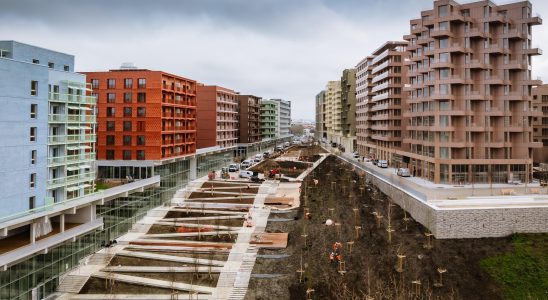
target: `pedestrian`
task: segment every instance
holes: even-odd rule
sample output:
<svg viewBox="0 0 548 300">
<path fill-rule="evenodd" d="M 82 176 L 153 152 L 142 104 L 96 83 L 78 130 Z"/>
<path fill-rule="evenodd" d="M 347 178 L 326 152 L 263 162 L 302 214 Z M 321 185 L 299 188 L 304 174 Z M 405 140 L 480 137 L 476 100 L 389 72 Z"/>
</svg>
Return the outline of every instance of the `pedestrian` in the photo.
<svg viewBox="0 0 548 300">
<path fill-rule="evenodd" d="M 416 175 L 416 170 L 414 166 L 413 171 L 413 177 L 417 176 Z"/>
</svg>

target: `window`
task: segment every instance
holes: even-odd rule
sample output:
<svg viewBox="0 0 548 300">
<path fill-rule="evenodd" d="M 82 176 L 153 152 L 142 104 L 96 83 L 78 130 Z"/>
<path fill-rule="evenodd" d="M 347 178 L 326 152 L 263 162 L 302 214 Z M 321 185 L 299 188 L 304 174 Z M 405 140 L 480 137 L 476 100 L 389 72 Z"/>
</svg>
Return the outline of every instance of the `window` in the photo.
<svg viewBox="0 0 548 300">
<path fill-rule="evenodd" d="M 30 111 L 30 118 L 35 119 L 37 118 L 37 104 L 31 104 Z"/>
<path fill-rule="evenodd" d="M 30 130 L 30 141 L 32 142 L 36 141 L 37 127 L 31 127 Z"/>
<path fill-rule="evenodd" d="M 447 5 L 440 5 L 438 8 L 438 13 L 439 17 L 441 17 L 448 16 L 449 14 L 449 6 Z"/>
<path fill-rule="evenodd" d="M 99 80 L 97 79 L 93 79 L 91 80 L 92 88 L 94 89 L 98 89 L 99 87 Z"/>
<path fill-rule="evenodd" d="M 106 138 L 106 144 L 109 145 L 114 145 L 115 143 L 115 136 L 113 135 L 107 135 Z"/>
<path fill-rule="evenodd" d="M 126 160 L 131 160 L 131 151 L 129 150 L 124 150 L 123 153 L 123 159 Z"/>
<path fill-rule="evenodd" d="M 141 136 L 137 136 L 137 145 L 142 146 L 146 145 L 145 144 L 145 136 L 139 135 Z"/>
<path fill-rule="evenodd" d="M 124 102 L 127 103 L 131 103 L 132 99 L 132 93 L 124 93 Z"/>
<path fill-rule="evenodd" d="M 106 150 L 106 159 L 111 160 L 113 160 L 115 157 L 115 150 Z"/>
<path fill-rule="evenodd" d="M 55 68 L 54 67 L 54 63 L 50 62 L 48 62 L 48 67 L 51 69 Z"/>
<path fill-rule="evenodd" d="M 146 88 L 146 79 L 144 78 L 139 78 L 138 81 L 138 88 Z"/>
<path fill-rule="evenodd" d="M 132 122 L 130 121 L 124 121 L 123 124 L 123 130 L 126 131 L 131 131 L 132 129 Z"/>
<path fill-rule="evenodd" d="M 137 116 L 141 117 L 145 117 L 146 115 L 146 108 L 144 107 L 138 107 L 137 114 Z"/>
<path fill-rule="evenodd" d="M 124 79 L 124 88 L 129 89 L 133 88 L 132 87 L 132 80 L 131 78 L 128 78 Z"/>
<path fill-rule="evenodd" d="M 442 62 L 450 62 L 450 57 L 449 53 L 440 53 L 439 56 L 439 61 Z"/>
<path fill-rule="evenodd" d="M 438 25 L 438 29 L 441 30 L 449 30 L 449 22 L 445 21 L 447 22 L 439 22 Z"/>
<path fill-rule="evenodd" d="M 116 95 L 115 93 L 107 93 L 107 103 L 115 103 Z"/>
<path fill-rule="evenodd" d="M 449 94 L 449 85 L 447 84 L 440 84 L 439 87 L 439 93 L 443 95 L 445 95 Z"/>
<path fill-rule="evenodd" d="M 107 131 L 115 131 L 115 121 L 107 121 L 106 124 L 107 125 L 106 128 Z"/>
<path fill-rule="evenodd" d="M 38 88 L 38 81 L 31 81 L 31 90 L 30 95 L 33 96 L 37 96 Z"/>
<path fill-rule="evenodd" d="M 31 163 L 32 165 L 36 164 L 37 154 L 37 150 L 32 150 L 31 153 Z"/>
<path fill-rule="evenodd" d="M 137 131 L 145 131 L 146 129 L 145 122 L 143 121 L 137 121 Z"/>
<path fill-rule="evenodd" d="M 36 183 L 36 173 L 31 173 L 30 176 L 30 183 L 29 181 L 30 188 L 34 188 Z"/>
<path fill-rule="evenodd" d="M 132 115 L 132 108 L 130 107 L 124 107 L 124 114 L 123 112 L 124 117 L 131 117 Z"/>
<path fill-rule="evenodd" d="M 448 79 L 449 77 L 450 69 L 446 68 L 442 69 L 440 69 L 439 74 L 439 79 Z"/>
<path fill-rule="evenodd" d="M 126 146 L 131 146 L 132 140 L 132 136 L 126 135 L 125 135 L 123 137 L 123 145 Z"/>
<path fill-rule="evenodd" d="M 107 110 L 106 111 L 107 117 L 114 117 L 115 115 L 115 107 L 107 107 Z"/>
<path fill-rule="evenodd" d="M 107 79 L 107 84 L 109 89 L 113 89 L 116 88 L 116 80 L 114 79 Z"/>
<path fill-rule="evenodd" d="M 439 47 L 440 49 L 449 47 L 449 40 L 448 38 L 444 38 L 439 40 Z"/>
<path fill-rule="evenodd" d="M 64 71 L 69 72 L 70 71 L 70 67 L 68 65 L 64 65 Z"/>
<path fill-rule="evenodd" d="M 35 196 L 31 196 L 30 198 L 29 196 L 29 209 L 31 210 L 35 208 Z"/>
<path fill-rule="evenodd" d="M 138 94 L 137 101 L 140 103 L 145 103 L 146 101 L 146 93 L 138 93 L 137 96 Z"/>
<path fill-rule="evenodd" d="M 41 62 L 37 59 L 32 59 L 32 63 L 34 64 L 38 64 Z"/>
</svg>

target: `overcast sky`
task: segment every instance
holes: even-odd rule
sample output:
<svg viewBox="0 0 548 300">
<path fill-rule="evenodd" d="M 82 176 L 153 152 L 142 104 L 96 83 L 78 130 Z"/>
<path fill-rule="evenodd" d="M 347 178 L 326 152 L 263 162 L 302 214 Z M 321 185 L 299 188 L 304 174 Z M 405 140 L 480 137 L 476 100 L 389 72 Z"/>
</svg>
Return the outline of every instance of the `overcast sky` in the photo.
<svg viewBox="0 0 548 300">
<path fill-rule="evenodd" d="M 119 67 L 122 62 L 132 62 L 139 67 L 170 72 L 208 84 L 214 84 L 266 98 L 282 98 L 292 101 L 292 118 L 313 120 L 315 95 L 323 88 L 328 80 L 339 80 L 343 69 L 353 66 L 387 40 L 398 40 L 409 31 L 409 19 L 420 17 L 420 11 L 432 8 L 432 0 L 182 0 L 86 0 L 2 0 L 0 12 L 0 40 L 15 40 L 75 55 L 77 71 L 101 71 Z M 534 27 L 532 44 L 548 51 L 548 30 L 543 25 Z M 533 61 L 533 74 L 548 79 L 548 57 L 535 57 Z M 548 15 L 548 0 L 532 0 L 534 13 Z M 510 1 L 494 1 L 499 4 Z"/>
</svg>

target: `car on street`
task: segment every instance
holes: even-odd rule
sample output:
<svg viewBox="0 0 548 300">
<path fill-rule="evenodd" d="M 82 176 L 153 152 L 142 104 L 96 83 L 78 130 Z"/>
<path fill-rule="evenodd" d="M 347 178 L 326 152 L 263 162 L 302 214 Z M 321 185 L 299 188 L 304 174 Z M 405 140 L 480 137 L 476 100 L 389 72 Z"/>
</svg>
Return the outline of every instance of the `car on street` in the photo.
<svg viewBox="0 0 548 300">
<path fill-rule="evenodd" d="M 241 164 L 241 168 L 244 169 L 250 167 L 253 163 L 253 161 L 251 160 L 244 160 Z"/>
<path fill-rule="evenodd" d="M 262 161 L 263 157 L 263 154 L 256 154 L 254 160 L 254 162 L 258 162 Z"/>
<path fill-rule="evenodd" d="M 240 170 L 239 175 L 240 178 L 251 178 L 253 175 L 253 171 L 244 170 Z"/>
<path fill-rule="evenodd" d="M 237 172 L 240 168 L 239 164 L 233 163 L 235 164 L 230 164 L 228 168 L 228 171 L 231 172 Z"/>
<path fill-rule="evenodd" d="M 411 175 L 411 174 L 408 168 L 399 168 L 397 171 L 397 175 L 403 177 L 410 177 Z"/>
<path fill-rule="evenodd" d="M 353 155 L 354 158 L 359 158 L 359 153 L 358 152 L 354 152 Z"/>
<path fill-rule="evenodd" d="M 378 160 L 377 165 L 378 167 L 383 168 L 388 168 L 388 162 L 385 160 Z"/>
</svg>

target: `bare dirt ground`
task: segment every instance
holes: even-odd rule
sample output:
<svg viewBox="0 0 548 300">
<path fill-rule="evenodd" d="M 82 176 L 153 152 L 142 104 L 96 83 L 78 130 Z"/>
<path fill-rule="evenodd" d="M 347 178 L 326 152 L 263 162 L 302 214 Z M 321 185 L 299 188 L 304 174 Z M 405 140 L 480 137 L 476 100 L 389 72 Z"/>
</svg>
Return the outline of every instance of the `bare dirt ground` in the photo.
<svg viewBox="0 0 548 300">
<path fill-rule="evenodd" d="M 451 240 L 436 240 L 432 237 L 430 244 L 425 235 L 428 231 L 412 219 L 373 186 L 367 183 L 340 160 L 330 157 L 306 178 L 302 186 L 301 201 L 302 205 L 296 220 L 284 222 L 269 222 L 267 228 L 268 232 L 289 232 L 288 248 L 277 251 L 262 250 L 259 254 L 290 255 L 286 258 L 258 258 L 253 274 L 283 274 L 275 279 L 252 278 L 246 299 L 306 299 L 308 289 L 312 299 L 364 299 L 368 296 L 378 299 L 502 299 L 502 289 L 479 265 L 479 261 L 487 257 L 512 250 L 511 238 Z M 329 262 L 329 256 L 334 242 L 340 242 L 343 246 L 341 251 L 343 264 Z M 398 254 L 404 256 L 402 268 L 398 269 Z M 330 226 L 323 225 L 327 219 L 332 219 L 336 225 Z M 305 209 L 312 215 L 311 220 L 304 218 Z M 303 270 L 300 283 L 299 276 L 298 270 Z M 319 179 L 318 185 L 314 184 L 313 179 Z M 349 242 L 353 242 L 351 253 Z M 356 234 L 356 226 L 361 227 Z M 443 272 L 441 280 L 439 271 Z"/>
</svg>

